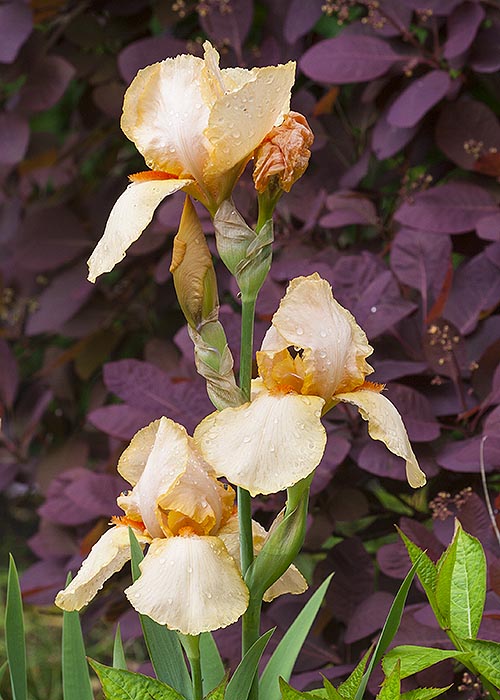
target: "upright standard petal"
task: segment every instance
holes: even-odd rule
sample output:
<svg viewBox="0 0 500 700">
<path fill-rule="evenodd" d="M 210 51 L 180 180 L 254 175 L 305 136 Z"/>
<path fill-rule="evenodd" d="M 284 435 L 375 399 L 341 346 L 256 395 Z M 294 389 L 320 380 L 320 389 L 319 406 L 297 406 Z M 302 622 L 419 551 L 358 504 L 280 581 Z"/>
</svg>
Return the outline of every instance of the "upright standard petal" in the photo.
<svg viewBox="0 0 500 700">
<path fill-rule="evenodd" d="M 201 183 L 204 166 L 209 156 L 210 146 L 204 132 L 208 124 L 210 111 L 202 91 L 202 74 L 204 63 L 202 59 L 189 55 L 180 55 L 149 66 L 138 72 L 125 94 L 121 127 L 128 138 L 133 141 L 145 159 L 148 167 L 173 173 L 180 178 L 194 178 Z"/>
<path fill-rule="evenodd" d="M 195 635 L 228 626 L 237 620 L 245 611 L 248 605 L 249 594 L 236 564 L 219 537 L 176 537 L 154 541 L 140 566 L 142 575 L 125 592 L 132 606 L 139 612 L 147 615 L 157 622 L 185 634 Z"/>
<path fill-rule="evenodd" d="M 326 443 L 326 433 L 320 419 L 324 401 L 321 397 L 290 394 L 270 393 L 264 390 L 259 393 L 252 402 L 235 408 L 228 408 L 210 415 L 201 422 L 196 429 L 194 438 L 206 460 L 213 466 L 218 475 L 223 475 L 232 483 L 247 489 L 253 495 L 274 493 L 291 486 L 311 473 L 320 462 Z"/>
<path fill-rule="evenodd" d="M 65 589 L 58 593 L 54 603 L 66 611 L 80 610 L 91 600 L 103 586 L 107 579 L 122 568 L 125 563 L 131 558 L 130 549 L 128 527 L 116 526 L 106 532 L 92 548 L 76 576 Z M 139 542 L 145 542 L 149 540 L 136 532 Z"/>
<path fill-rule="evenodd" d="M 190 179 L 154 179 L 141 182 L 132 182 L 118 199 L 111 212 L 103 235 L 93 252 L 88 261 L 89 273 L 88 278 L 92 283 L 100 275 L 113 269 L 125 256 L 127 250 L 133 242 L 137 240 L 146 227 L 152 220 L 155 210 L 163 199 L 168 196 L 192 183 Z"/>
<path fill-rule="evenodd" d="M 259 368 L 263 365 L 262 354 L 270 356 L 290 346 L 298 350 L 303 350 L 301 357 L 304 368 L 304 383 L 301 393 L 321 396 L 328 402 L 337 391 L 349 391 L 362 384 L 366 375 L 374 370 L 365 360 L 373 351 L 363 331 L 357 324 L 353 316 L 334 299 L 330 285 L 316 273 L 306 277 L 299 277 L 291 281 L 286 293 L 272 319 L 272 326 L 264 338 L 260 352 L 257 356 Z M 267 385 L 265 372 L 263 378 Z"/>
<path fill-rule="evenodd" d="M 223 81 L 226 77 L 239 84 L 236 88 L 227 92 L 219 97 L 211 109 L 207 128 L 205 134 L 211 145 L 211 154 L 204 174 L 209 177 L 229 170 L 239 163 L 246 162 L 256 148 L 273 127 L 281 122 L 285 114 L 289 112 L 291 90 L 295 77 L 295 61 L 283 65 L 255 68 L 245 73 L 241 71 L 221 71 Z"/>
<path fill-rule="evenodd" d="M 426 477 L 419 466 L 410 444 L 401 416 L 393 404 L 384 396 L 376 391 L 365 389 L 360 389 L 352 392 L 337 394 L 336 399 L 356 405 L 363 419 L 367 421 L 369 434 L 374 439 L 384 442 L 389 450 L 406 461 L 406 473 L 409 484 L 414 488 L 422 487 L 426 482 Z"/>
</svg>

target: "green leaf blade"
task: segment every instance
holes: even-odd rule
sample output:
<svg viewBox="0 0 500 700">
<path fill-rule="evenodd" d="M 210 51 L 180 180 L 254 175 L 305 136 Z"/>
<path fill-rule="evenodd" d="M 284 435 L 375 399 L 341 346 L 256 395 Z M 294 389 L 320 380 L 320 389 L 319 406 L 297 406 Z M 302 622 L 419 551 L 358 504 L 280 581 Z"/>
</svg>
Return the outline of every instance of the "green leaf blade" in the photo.
<svg viewBox="0 0 500 700">
<path fill-rule="evenodd" d="M 333 574 L 331 574 L 316 591 L 301 611 L 280 642 L 267 664 L 260 681 L 260 695 L 267 700 L 280 700 L 280 691 L 277 678 L 283 677 L 285 681 L 289 680 L 298 655 L 320 608 Z"/>
<path fill-rule="evenodd" d="M 27 700 L 27 675 L 26 652 L 23 609 L 17 569 L 12 555 L 10 555 L 7 588 L 7 595 L 5 613 L 5 630 L 7 659 L 9 668 L 13 700 Z"/>
<path fill-rule="evenodd" d="M 389 675 L 387 675 L 383 682 L 380 692 L 377 696 L 376 700 L 400 700 L 400 688 L 401 684 L 400 669 L 400 665 L 397 661 Z"/>
<path fill-rule="evenodd" d="M 221 684 L 225 676 L 225 669 L 219 652 L 212 635 L 209 631 L 200 635 L 200 658 L 203 683 L 203 691 L 205 695 L 211 692 Z"/>
<path fill-rule="evenodd" d="M 445 692 L 453 686 L 450 685 L 442 688 L 422 688 L 409 691 L 401 695 L 401 700 L 432 700 Z"/>
<path fill-rule="evenodd" d="M 391 649 L 384 657 L 382 664 L 385 674 L 389 675 L 392 670 L 399 661 L 400 665 L 400 671 L 401 679 L 406 678 L 444 660 L 455 658 L 460 654 L 455 650 L 446 650 L 410 645 L 403 645 Z"/>
<path fill-rule="evenodd" d="M 183 696 L 163 682 L 140 674 L 121 669 L 117 669 L 105 666 L 93 660 L 88 661 L 98 676 L 101 683 L 106 700 L 184 700 Z"/>
<path fill-rule="evenodd" d="M 120 624 L 118 623 L 116 630 L 114 641 L 113 650 L 113 667 L 118 669 L 127 670 L 127 666 L 126 661 L 121 634 L 120 628 Z"/>
<path fill-rule="evenodd" d="M 63 616 L 62 647 L 62 666 L 63 696 L 64 700 L 93 700 L 93 696 L 90 679 L 79 615 L 77 611 L 70 612 L 64 611 Z"/>
<path fill-rule="evenodd" d="M 493 684 L 496 688 L 500 688 L 500 643 L 491 641 L 472 639 L 467 640 L 461 640 L 461 645 L 465 651 L 471 654 L 471 660 L 477 673 Z"/>
<path fill-rule="evenodd" d="M 228 684 L 226 689 L 225 700 L 247 700 L 248 695 L 252 686 L 253 680 L 257 671 L 259 662 L 267 644 L 275 629 L 271 629 L 258 639 L 249 649 L 236 669 Z"/>
</svg>

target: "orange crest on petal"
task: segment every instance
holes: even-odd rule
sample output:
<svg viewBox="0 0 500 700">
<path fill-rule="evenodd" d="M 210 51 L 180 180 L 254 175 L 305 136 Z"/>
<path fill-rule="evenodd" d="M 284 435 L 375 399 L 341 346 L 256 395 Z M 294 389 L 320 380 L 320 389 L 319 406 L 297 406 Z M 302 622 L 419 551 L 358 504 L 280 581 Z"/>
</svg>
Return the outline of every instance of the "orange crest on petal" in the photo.
<svg viewBox="0 0 500 700">
<path fill-rule="evenodd" d="M 131 182 L 144 182 L 148 181 L 161 180 L 178 179 L 180 178 L 176 175 L 162 171 L 148 170 L 129 175 L 128 178 Z"/>
</svg>

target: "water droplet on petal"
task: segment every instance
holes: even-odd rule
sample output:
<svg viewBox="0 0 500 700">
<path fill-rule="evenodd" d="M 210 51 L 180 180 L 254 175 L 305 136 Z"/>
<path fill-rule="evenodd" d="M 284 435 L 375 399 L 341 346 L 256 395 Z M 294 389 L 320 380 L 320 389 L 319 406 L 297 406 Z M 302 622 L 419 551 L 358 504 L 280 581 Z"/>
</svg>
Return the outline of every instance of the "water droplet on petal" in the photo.
<svg viewBox="0 0 500 700">
<path fill-rule="evenodd" d="M 298 326 L 296 329 L 296 334 L 300 336 L 303 335 L 304 331 L 302 327 Z"/>
<path fill-rule="evenodd" d="M 243 442 L 247 444 L 250 443 L 251 439 L 251 437 L 250 436 L 246 436 L 243 438 Z"/>
<path fill-rule="evenodd" d="M 321 330 L 320 333 L 320 337 L 325 338 L 327 337 L 327 332 L 325 330 Z"/>
<path fill-rule="evenodd" d="M 376 306 L 372 306 L 370 310 L 372 312 L 370 313 L 375 313 L 377 312 L 377 308 Z"/>
</svg>

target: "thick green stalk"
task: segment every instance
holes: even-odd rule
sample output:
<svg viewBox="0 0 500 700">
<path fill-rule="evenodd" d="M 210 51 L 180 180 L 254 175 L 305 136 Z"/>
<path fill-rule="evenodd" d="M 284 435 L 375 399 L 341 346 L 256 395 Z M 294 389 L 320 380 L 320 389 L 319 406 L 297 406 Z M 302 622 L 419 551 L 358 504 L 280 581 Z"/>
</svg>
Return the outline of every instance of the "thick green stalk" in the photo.
<svg viewBox="0 0 500 700">
<path fill-rule="evenodd" d="M 190 666 L 192 685 L 192 690 L 193 700 L 203 700 L 203 694 L 202 677 L 200 657 L 200 639 L 199 635 L 194 636 L 190 635 L 184 635 L 179 633 L 179 637 L 188 658 Z"/>
</svg>

